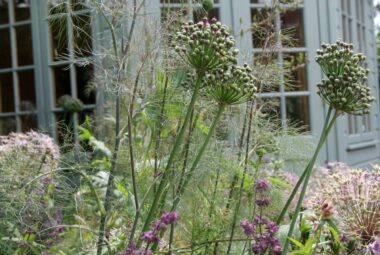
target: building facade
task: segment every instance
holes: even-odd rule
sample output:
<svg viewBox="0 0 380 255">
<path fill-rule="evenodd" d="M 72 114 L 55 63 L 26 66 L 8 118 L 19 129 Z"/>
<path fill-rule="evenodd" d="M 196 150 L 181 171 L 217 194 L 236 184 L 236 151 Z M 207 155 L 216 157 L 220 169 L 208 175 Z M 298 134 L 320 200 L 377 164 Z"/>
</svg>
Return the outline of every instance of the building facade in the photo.
<svg viewBox="0 0 380 255">
<path fill-rule="evenodd" d="M 57 132 L 56 123 L 65 118 L 63 111 L 58 104 L 59 97 L 65 94 L 81 99 L 85 104 L 85 111 L 91 112 L 96 104 L 95 94 L 88 95 L 85 88 L 91 80 L 94 68 L 90 65 L 75 65 L 81 58 L 86 57 L 96 45 L 97 26 L 91 20 L 91 14 L 85 5 L 75 4 L 73 9 L 65 10 L 77 15 L 68 15 L 66 19 L 54 20 L 54 8 L 60 8 L 58 3 L 55 7 L 52 0 L 49 7 L 48 0 L 0 0 L 0 133 L 4 134 L 13 131 L 23 131 L 34 128 L 48 131 L 56 136 Z M 377 101 L 373 104 L 370 115 L 364 116 L 344 116 L 340 118 L 321 155 L 321 160 L 340 160 L 356 166 L 380 161 L 379 116 L 379 89 L 375 34 L 373 21 L 374 9 L 372 0 L 304 0 L 299 2 L 298 6 L 274 17 L 273 30 L 291 29 L 296 40 L 294 44 L 276 49 L 276 59 L 280 67 L 292 59 L 291 63 L 298 66 L 292 74 L 295 82 L 293 89 L 288 89 L 285 78 L 280 75 L 278 90 L 262 93 L 262 97 L 278 101 L 278 114 L 285 126 L 288 119 L 302 124 L 315 138 L 320 133 L 326 110 L 316 92 L 315 84 L 321 80 L 323 76 L 317 64 L 313 61 L 316 49 L 324 42 L 332 42 L 340 38 L 355 45 L 355 50 L 362 52 L 367 56 L 366 66 L 371 70 L 368 83 Z M 215 5 L 210 14 L 232 28 L 236 35 L 243 31 L 236 44 L 244 54 L 254 61 L 262 52 L 263 42 L 255 36 L 255 30 L 250 29 L 252 22 L 257 21 L 258 14 L 271 0 L 215 0 Z M 195 10 L 199 4 L 189 0 L 147 0 L 147 7 L 152 15 L 158 19 L 165 19 L 169 10 L 185 8 L 185 14 L 189 19 L 196 18 Z M 80 123 L 82 116 L 74 115 L 74 124 Z M 78 44 L 83 51 L 76 51 Z M 279 41 L 280 45 L 287 45 Z"/>
</svg>

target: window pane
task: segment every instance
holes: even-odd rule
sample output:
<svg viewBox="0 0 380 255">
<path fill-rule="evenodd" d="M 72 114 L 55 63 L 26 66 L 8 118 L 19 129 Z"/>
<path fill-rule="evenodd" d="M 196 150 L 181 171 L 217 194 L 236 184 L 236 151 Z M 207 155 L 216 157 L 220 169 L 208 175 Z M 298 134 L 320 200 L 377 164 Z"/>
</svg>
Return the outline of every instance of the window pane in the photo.
<svg viewBox="0 0 380 255">
<path fill-rule="evenodd" d="M 15 20 L 18 21 L 29 20 L 30 18 L 30 7 L 29 0 L 17 0 L 15 1 L 14 2 L 14 8 Z"/>
<path fill-rule="evenodd" d="M 291 10 L 287 10 L 281 17 L 281 24 L 282 34 L 288 35 L 291 38 L 288 43 L 287 40 L 283 40 L 283 45 L 286 46 L 301 47 L 305 46 L 304 28 L 303 23 L 303 9 L 293 9 Z"/>
<path fill-rule="evenodd" d="M 85 66 L 77 66 L 76 68 L 77 84 L 77 90 L 78 96 L 81 101 L 86 104 L 94 104 L 95 102 L 95 97 L 94 90 L 92 82 L 93 78 L 93 67 L 92 65 L 89 65 Z"/>
<path fill-rule="evenodd" d="M 219 17 L 219 8 L 215 8 L 211 9 L 207 14 L 202 8 L 200 8 L 195 11 L 194 12 L 193 17 L 194 15 L 194 21 L 197 22 L 201 20 L 205 17 L 208 17 L 208 19 L 216 18 L 217 20 L 221 19 Z"/>
<path fill-rule="evenodd" d="M 52 50 L 52 56 L 53 60 L 58 60 L 61 58 L 67 58 L 68 54 L 68 37 L 67 22 L 67 18 L 65 12 L 65 5 L 61 4 L 50 8 L 50 17 L 48 22 L 50 31 L 50 42 Z"/>
<path fill-rule="evenodd" d="M 270 54 L 254 54 L 253 59 L 254 64 L 255 68 L 253 70 L 254 74 L 261 82 L 261 86 L 258 91 L 265 92 L 279 92 L 279 85 L 280 73 L 278 69 L 278 60 L 277 62 L 278 55 L 269 53 Z"/>
<path fill-rule="evenodd" d="M 8 9 L 7 3 L 3 1 L 0 0 L 0 24 L 4 24 L 9 22 Z"/>
<path fill-rule="evenodd" d="M 160 3 L 167 3 L 165 4 L 174 3 L 182 3 L 187 4 L 188 2 L 188 0 L 160 0 Z"/>
<path fill-rule="evenodd" d="M 13 112 L 15 111 L 14 104 L 13 83 L 12 73 L 7 73 L 3 74 L 0 74 L 0 112 Z"/>
<path fill-rule="evenodd" d="M 165 8 L 161 8 L 161 21 L 164 22 L 170 22 L 177 21 L 174 23 L 180 24 L 180 22 L 187 20 L 187 10 L 182 8 L 166 7 Z M 175 29 L 174 27 L 173 30 Z"/>
<path fill-rule="evenodd" d="M 76 56 L 81 57 L 89 56 L 92 55 L 92 45 L 91 28 L 92 30 L 91 23 L 91 17 L 88 15 L 76 15 L 72 17 L 73 21 L 73 30 L 74 36 L 73 34 L 74 44 L 74 49 L 76 53 Z"/>
<path fill-rule="evenodd" d="M 264 113 L 264 117 L 270 119 L 279 121 L 281 119 L 280 100 L 279 98 L 258 98 L 257 101 L 257 107 L 259 110 L 260 108 L 263 115 Z"/>
<path fill-rule="evenodd" d="M 266 39 L 270 35 L 272 39 L 267 42 L 267 46 L 272 45 L 276 42 L 276 37 L 274 36 L 275 30 L 275 25 L 274 20 L 275 16 L 273 11 L 264 8 L 260 9 L 251 9 L 252 25 L 252 30 L 251 28 L 252 33 L 253 47 L 256 48 L 263 48 L 266 43 Z"/>
<path fill-rule="evenodd" d="M 19 72 L 18 75 L 19 81 L 20 103 L 20 110 L 23 111 L 34 111 L 36 110 L 36 106 L 35 85 L 34 74 L 33 69 L 29 71 Z"/>
<path fill-rule="evenodd" d="M 299 97 L 287 97 L 286 100 L 286 108 L 287 118 L 294 127 L 300 128 L 300 131 L 310 131 L 309 124 L 310 126 L 309 115 L 308 96 L 301 96 Z"/>
<path fill-rule="evenodd" d="M 284 54 L 284 65 L 286 70 L 290 70 L 290 71 L 285 77 L 285 90 L 288 91 L 306 91 L 308 90 L 307 85 L 307 75 L 306 68 L 307 60 L 305 54 L 306 53 L 300 52 L 296 53 Z"/>
<path fill-rule="evenodd" d="M 30 129 L 36 130 L 38 128 L 38 124 L 37 115 L 33 114 L 28 115 L 22 116 L 21 115 L 22 131 L 22 132 L 26 132 L 32 130 Z"/>
<path fill-rule="evenodd" d="M 12 66 L 11 53 L 11 49 L 10 36 L 9 29 L 0 29 L 0 68 L 9 68 Z"/>
<path fill-rule="evenodd" d="M 20 26 L 15 28 L 16 31 L 17 43 L 18 66 L 32 65 L 33 63 L 33 53 L 32 48 L 33 50 L 32 37 L 31 28 L 30 24 L 25 26 Z"/>
<path fill-rule="evenodd" d="M 5 117 L 7 118 L 0 117 L 0 134 L 5 135 L 10 133 L 16 131 L 16 121 L 14 117 Z"/>
<path fill-rule="evenodd" d="M 66 95 L 71 95 L 70 71 L 69 67 L 65 66 L 66 67 L 57 67 L 53 69 L 53 81 L 54 79 L 53 91 L 55 98 L 56 105 L 57 107 L 58 100 L 61 96 Z"/>
</svg>

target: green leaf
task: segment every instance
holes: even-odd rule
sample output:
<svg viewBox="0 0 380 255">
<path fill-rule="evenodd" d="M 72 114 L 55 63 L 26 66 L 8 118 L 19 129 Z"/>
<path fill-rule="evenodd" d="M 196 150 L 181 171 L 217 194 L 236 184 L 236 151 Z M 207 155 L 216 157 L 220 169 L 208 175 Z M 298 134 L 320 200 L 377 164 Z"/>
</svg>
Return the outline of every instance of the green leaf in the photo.
<svg viewBox="0 0 380 255">
<path fill-rule="evenodd" d="M 296 245 L 297 247 L 304 248 L 304 245 L 302 243 L 295 239 L 289 237 L 288 239 Z"/>
<path fill-rule="evenodd" d="M 266 179 L 272 183 L 284 188 L 291 190 L 293 189 L 293 186 L 288 183 L 277 177 L 275 177 L 271 176 L 273 177 L 269 177 Z"/>
</svg>

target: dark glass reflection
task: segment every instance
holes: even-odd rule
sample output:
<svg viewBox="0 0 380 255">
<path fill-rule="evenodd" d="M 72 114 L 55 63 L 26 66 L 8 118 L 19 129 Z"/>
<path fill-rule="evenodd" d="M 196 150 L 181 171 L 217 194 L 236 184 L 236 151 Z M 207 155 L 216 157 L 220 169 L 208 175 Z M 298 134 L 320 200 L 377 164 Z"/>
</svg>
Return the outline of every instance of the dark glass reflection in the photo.
<svg viewBox="0 0 380 255">
<path fill-rule="evenodd" d="M 308 101 L 308 97 L 306 96 L 302 96 L 298 97 L 287 97 L 286 100 L 286 108 L 287 118 L 293 126 L 297 127 L 298 128 L 303 132 L 310 131 L 309 109 Z"/>
<path fill-rule="evenodd" d="M 18 66 L 33 65 L 33 53 L 32 48 L 33 50 L 32 37 L 31 27 L 30 25 L 27 25 L 23 26 L 19 26 L 15 28 L 16 32 L 17 44 L 17 52 Z"/>
<path fill-rule="evenodd" d="M 23 111 L 35 111 L 36 109 L 36 104 L 35 87 L 34 72 L 35 71 L 31 70 L 30 71 L 26 71 L 20 72 L 18 74 L 19 83 L 20 101 L 20 110 Z"/>
<path fill-rule="evenodd" d="M 12 73 L 3 73 L 5 74 L 0 74 L 0 112 L 15 112 L 14 103 L 13 79 L 12 74 Z"/>
<path fill-rule="evenodd" d="M 301 52 L 296 53 L 284 54 L 284 65 L 286 70 L 290 70 L 290 71 L 285 77 L 285 90 L 288 91 L 306 91 L 308 90 L 307 85 L 307 74 L 306 69 L 307 61 L 305 53 Z"/>
</svg>

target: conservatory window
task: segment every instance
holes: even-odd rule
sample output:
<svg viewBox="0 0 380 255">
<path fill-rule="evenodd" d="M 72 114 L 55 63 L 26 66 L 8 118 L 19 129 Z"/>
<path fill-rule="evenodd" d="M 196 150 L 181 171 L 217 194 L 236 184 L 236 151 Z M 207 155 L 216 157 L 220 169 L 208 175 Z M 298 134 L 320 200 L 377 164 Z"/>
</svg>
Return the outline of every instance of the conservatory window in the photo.
<svg viewBox="0 0 380 255">
<path fill-rule="evenodd" d="M 254 62 L 259 61 L 262 63 L 269 62 L 276 65 L 280 70 L 285 69 L 290 69 L 290 73 L 277 72 L 273 75 L 277 75 L 276 80 L 279 81 L 278 86 L 267 88 L 263 88 L 261 97 L 268 101 L 275 102 L 276 107 L 269 110 L 281 119 L 282 124 L 286 127 L 289 122 L 305 131 L 310 131 L 309 106 L 309 96 L 307 74 L 306 68 L 307 62 L 304 28 L 303 24 L 304 12 L 302 1 L 296 7 L 284 4 L 281 6 L 286 10 L 283 12 L 274 12 L 268 8 L 271 1 L 261 0 L 250 0 L 252 24 L 258 24 L 268 21 L 272 23 L 271 31 L 264 31 L 253 26 L 252 31 L 253 54 Z M 268 40 L 270 44 L 276 46 L 268 50 L 272 52 L 272 59 L 268 59 L 266 53 L 268 49 L 264 52 L 263 48 L 268 44 Z M 285 37 L 278 37 L 280 30 L 285 31 L 295 40 L 289 40 Z M 268 39 L 268 32 L 275 36 Z"/>
<path fill-rule="evenodd" d="M 164 21 L 168 20 L 171 16 L 172 19 L 180 17 L 183 17 L 183 21 L 191 20 L 198 21 L 202 19 L 206 15 L 199 1 L 193 0 L 160 0 L 160 6 L 161 20 Z M 220 5 L 219 0 L 215 0 L 213 8 L 207 14 L 208 18 L 215 18 L 220 19 L 219 14 L 219 9 Z"/>
<path fill-rule="evenodd" d="M 356 50 L 368 56 L 368 52 L 366 38 L 366 32 L 367 28 L 365 22 L 365 12 L 363 4 L 359 1 L 354 1 L 355 6 L 351 6 L 353 1 L 347 0 L 341 0 L 342 28 L 343 40 L 349 42 L 353 43 L 357 47 Z M 372 131 L 370 115 L 359 116 L 349 115 L 347 119 L 348 119 L 348 131 L 350 135 L 358 135 L 366 133 L 370 133 Z M 356 10 L 353 13 L 353 7 Z"/>
<path fill-rule="evenodd" d="M 0 0 L 0 95 L 0 135 L 14 131 L 23 131 L 37 127 L 36 99 L 34 69 L 35 71 L 33 51 L 31 20 L 29 1 L 10 1 Z"/>
<path fill-rule="evenodd" d="M 50 46 L 48 66 L 49 66 L 51 78 L 51 89 L 52 107 L 55 122 L 71 126 L 73 133 L 77 133 L 76 126 L 84 121 L 84 116 L 91 113 L 95 105 L 95 96 L 90 88 L 94 70 L 92 65 L 88 63 L 87 58 L 91 57 L 92 51 L 92 41 L 91 36 L 92 32 L 91 17 L 91 12 L 86 7 L 85 1 L 73 0 L 69 1 L 51 1 L 49 4 L 49 16 L 47 20 L 49 28 Z M 75 114 L 71 116 L 64 112 L 58 103 L 59 98 L 64 95 L 69 95 L 75 98 L 79 98 L 85 104 L 85 111 L 81 114 Z M 58 129 L 63 125 L 58 124 L 55 131 L 55 135 L 65 135 Z"/>
</svg>

